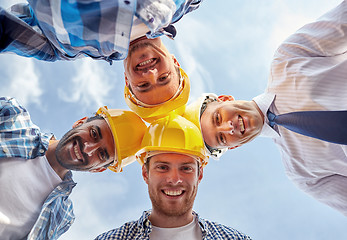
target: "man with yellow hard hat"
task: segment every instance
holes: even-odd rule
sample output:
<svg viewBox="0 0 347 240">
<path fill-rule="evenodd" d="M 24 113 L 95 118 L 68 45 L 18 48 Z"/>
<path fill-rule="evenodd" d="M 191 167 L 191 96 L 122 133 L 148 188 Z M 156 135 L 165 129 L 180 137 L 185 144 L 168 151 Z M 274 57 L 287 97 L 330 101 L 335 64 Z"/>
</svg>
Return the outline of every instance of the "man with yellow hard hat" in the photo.
<svg viewBox="0 0 347 240">
<path fill-rule="evenodd" d="M 154 121 L 148 128 L 142 140 L 142 148 L 135 154 L 137 159 L 142 166 L 142 175 L 145 182 L 147 182 L 149 195 L 152 203 L 152 210 L 145 211 L 139 220 L 129 222 L 118 228 L 99 235 L 96 239 L 100 240 L 113 239 L 131 240 L 134 239 L 150 240 L 169 239 L 175 240 L 182 239 L 249 239 L 251 238 L 234 229 L 205 219 L 200 218 L 198 214 L 192 210 L 199 183 L 201 182 L 203 175 L 203 169 L 208 162 L 202 137 L 199 128 L 178 114 L 169 114 L 168 116 Z"/>
<path fill-rule="evenodd" d="M 162 117 L 171 111 L 178 108 L 182 112 L 189 95 L 189 80 L 176 59 L 166 48 L 162 42 L 160 36 L 167 36 L 173 39 L 177 33 L 173 24 L 178 21 L 186 14 L 197 9 L 201 4 L 203 0 L 186 0 L 182 1 L 164 0 L 108 1 L 58 0 L 54 1 L 38 0 L 28 0 L 29 4 L 20 3 L 13 6 L 8 11 L 0 7 L 0 52 L 13 52 L 19 55 L 47 61 L 66 60 L 74 60 L 78 58 L 85 57 L 112 62 L 118 60 L 124 60 L 125 79 L 126 84 L 125 95 L 130 108 L 147 121 Z"/>
<path fill-rule="evenodd" d="M 114 171 L 119 172 L 125 164 L 124 160 L 135 153 L 140 148 L 142 139 L 146 129 L 145 124 L 134 112 L 102 107 L 97 111 L 96 116 L 89 118 L 85 117 L 77 121 L 71 130 L 64 135 L 61 140 L 56 140 L 52 134 L 42 133 L 38 127 L 33 124 L 26 109 L 13 98 L 0 97 L 0 167 L 2 171 L 0 175 L 0 191 L 2 195 L 0 199 L 0 227 L 1 239 L 5 240 L 12 239 L 55 239 L 68 230 L 75 219 L 71 202 L 69 195 L 76 184 L 72 179 L 72 174 L 70 170 L 94 172 L 101 172 L 109 168 Z"/>
</svg>

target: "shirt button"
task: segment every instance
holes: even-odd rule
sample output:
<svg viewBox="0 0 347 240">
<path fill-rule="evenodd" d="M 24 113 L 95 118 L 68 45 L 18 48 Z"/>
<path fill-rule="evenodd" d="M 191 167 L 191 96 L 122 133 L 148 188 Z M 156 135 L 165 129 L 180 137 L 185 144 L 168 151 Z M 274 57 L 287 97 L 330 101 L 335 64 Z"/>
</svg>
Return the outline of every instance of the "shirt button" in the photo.
<svg viewBox="0 0 347 240">
<path fill-rule="evenodd" d="M 39 151 L 40 153 L 44 153 L 44 149 L 40 149 Z"/>
<path fill-rule="evenodd" d="M 29 158 L 32 154 L 32 151 L 29 151 L 28 156 L 29 154 Z"/>
<path fill-rule="evenodd" d="M 52 229 L 50 232 L 50 237 L 52 237 L 54 232 Z"/>
<path fill-rule="evenodd" d="M 9 152 L 8 148 L 4 147 L 3 150 L 4 153 L 8 153 Z"/>
</svg>

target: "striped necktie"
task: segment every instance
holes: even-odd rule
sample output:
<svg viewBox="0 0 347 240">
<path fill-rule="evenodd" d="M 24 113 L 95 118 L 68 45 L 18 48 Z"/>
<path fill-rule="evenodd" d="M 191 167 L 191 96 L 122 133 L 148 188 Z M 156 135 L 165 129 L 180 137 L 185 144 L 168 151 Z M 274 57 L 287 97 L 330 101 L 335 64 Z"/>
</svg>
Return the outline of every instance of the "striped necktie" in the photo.
<svg viewBox="0 0 347 240">
<path fill-rule="evenodd" d="M 284 114 L 276 115 L 269 111 L 267 113 L 271 128 L 276 124 L 284 127 L 290 130 L 303 135 L 334 143 L 347 145 L 347 111 L 310 111 L 292 112 Z"/>
</svg>

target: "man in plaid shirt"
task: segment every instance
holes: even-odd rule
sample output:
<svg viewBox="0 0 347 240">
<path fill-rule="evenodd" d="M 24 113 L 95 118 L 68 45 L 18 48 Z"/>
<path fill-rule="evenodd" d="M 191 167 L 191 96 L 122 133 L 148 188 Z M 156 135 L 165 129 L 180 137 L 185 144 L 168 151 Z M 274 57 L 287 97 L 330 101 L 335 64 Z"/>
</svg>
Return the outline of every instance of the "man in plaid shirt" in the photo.
<svg viewBox="0 0 347 240">
<path fill-rule="evenodd" d="M 116 229 L 104 233 L 98 236 L 95 240 L 109 240 L 113 239 L 132 240 L 160 240 L 164 239 L 177 240 L 185 239 L 194 240 L 223 240 L 227 239 L 244 240 L 248 240 L 251 238 L 230 227 L 204 219 L 200 218 L 197 213 L 192 210 L 199 183 L 202 179 L 203 175 L 203 168 L 207 163 L 208 159 L 206 156 L 205 148 L 201 134 L 198 128 L 193 123 L 178 115 L 172 114 L 167 117 L 160 119 L 152 123 L 145 134 L 142 143 L 143 148 L 135 154 L 142 167 L 142 175 L 145 182 L 147 182 L 149 195 L 152 203 L 152 210 L 144 212 L 139 220 L 128 222 Z"/>
<path fill-rule="evenodd" d="M 40 129 L 32 123 L 28 112 L 14 98 L 0 97 L 0 190 L 1 194 L 0 203 L 0 232 L 1 240 L 20 239 L 40 240 L 55 239 L 68 230 L 75 219 L 71 202 L 69 195 L 76 184 L 72 179 L 72 175 L 70 170 L 96 172 L 100 172 L 112 167 L 119 162 L 119 156 L 123 153 L 123 149 L 115 146 L 114 126 L 109 117 L 106 117 L 100 113 L 96 116 L 89 118 L 84 118 L 76 122 L 73 128 L 65 134 L 61 140 L 56 140 L 52 134 L 41 133 Z M 139 120 L 140 125 L 135 123 L 134 129 L 140 134 L 141 139 L 146 128 L 141 119 L 132 112 L 126 111 Z M 104 112 L 112 111 L 100 107 Z M 127 117 L 124 121 L 132 122 Z M 121 141 L 126 145 L 131 142 Z M 123 140 L 117 134 L 118 140 Z M 122 128 L 127 127 L 122 123 Z"/>
<path fill-rule="evenodd" d="M 159 36 L 167 36 L 174 39 L 177 31 L 172 24 L 178 21 L 186 14 L 198 8 L 203 0 L 92 0 L 88 1 L 82 0 L 28 0 L 29 4 L 17 4 L 11 7 L 10 12 L 0 8 L 0 52 L 12 52 L 22 56 L 31 57 L 46 61 L 71 60 L 82 57 L 90 57 L 94 59 L 104 60 L 110 63 L 115 60 L 124 60 L 125 79 L 127 87 L 126 92 L 132 93 L 127 96 L 134 96 L 129 105 L 139 105 L 141 110 L 148 108 L 153 112 L 153 107 L 162 103 L 166 103 L 177 108 L 185 104 L 188 98 L 189 88 L 188 78 L 184 78 L 177 59 L 166 49 Z M 178 105 L 172 102 L 179 98 L 184 95 Z M 134 111 L 141 116 L 142 111 Z M 162 108 L 167 110 L 167 105 Z"/>
<path fill-rule="evenodd" d="M 176 1 L 170 0 L 119 0 L 109 1 L 103 0 L 99 1 L 93 0 L 89 1 L 81 0 L 28 0 L 29 4 L 17 4 L 11 7 L 10 12 L 0 8 L 0 52 L 13 52 L 19 55 L 47 61 L 64 60 L 72 60 L 84 56 L 88 56 L 97 59 L 102 59 L 112 63 L 113 60 L 122 60 L 126 58 L 130 41 L 142 36 L 152 39 L 164 35 L 172 38 L 176 36 L 176 31 L 172 24 L 176 22 L 186 14 L 198 8 L 202 0 L 180 0 Z"/>
</svg>

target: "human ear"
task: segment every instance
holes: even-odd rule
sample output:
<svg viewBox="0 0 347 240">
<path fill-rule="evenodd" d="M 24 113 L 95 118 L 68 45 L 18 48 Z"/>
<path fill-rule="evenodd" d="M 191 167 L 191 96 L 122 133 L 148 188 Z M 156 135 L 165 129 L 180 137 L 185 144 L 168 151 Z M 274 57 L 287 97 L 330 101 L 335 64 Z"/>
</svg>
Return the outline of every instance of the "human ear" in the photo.
<svg viewBox="0 0 347 240">
<path fill-rule="evenodd" d="M 125 83 L 128 88 L 129 86 L 129 82 L 126 74 L 124 71 Z"/>
<path fill-rule="evenodd" d="M 144 180 L 148 185 L 148 174 L 147 169 L 145 164 L 143 164 L 142 169 L 142 175 Z"/>
<path fill-rule="evenodd" d="M 180 67 L 180 65 L 178 61 L 177 60 L 173 54 L 172 56 L 172 60 L 173 58 L 174 64 L 178 67 Z"/>
<path fill-rule="evenodd" d="M 108 168 L 103 167 L 99 167 L 101 168 L 98 168 L 88 171 L 93 173 L 102 172 L 104 171 Z"/>
<path fill-rule="evenodd" d="M 199 173 L 198 178 L 198 183 L 200 183 L 203 177 L 203 167 L 201 166 L 199 166 L 199 171 L 198 169 Z"/>
<path fill-rule="evenodd" d="M 225 102 L 226 101 L 231 101 L 235 100 L 233 96 L 229 95 L 220 95 L 219 97 L 218 95 L 217 101 Z"/>
<path fill-rule="evenodd" d="M 83 124 L 88 118 L 89 117 L 86 117 L 82 118 L 78 120 L 73 124 L 72 128 L 78 127 L 79 126 Z"/>
</svg>

